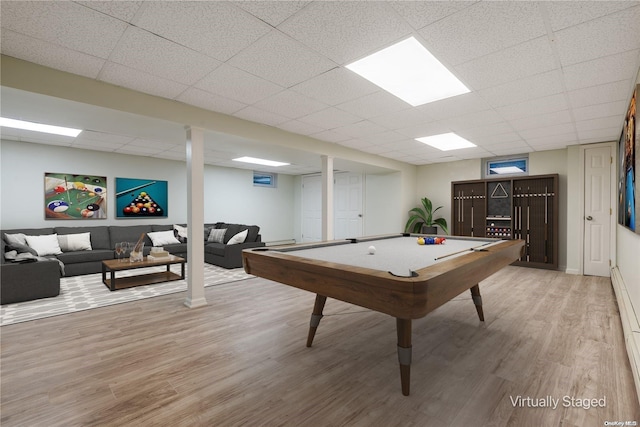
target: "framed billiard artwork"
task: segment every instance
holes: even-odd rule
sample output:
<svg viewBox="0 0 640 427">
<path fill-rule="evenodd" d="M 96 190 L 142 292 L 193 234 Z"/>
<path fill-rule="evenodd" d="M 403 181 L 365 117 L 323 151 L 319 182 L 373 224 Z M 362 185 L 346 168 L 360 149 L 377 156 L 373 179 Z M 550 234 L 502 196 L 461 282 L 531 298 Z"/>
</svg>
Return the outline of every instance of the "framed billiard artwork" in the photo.
<svg viewBox="0 0 640 427">
<path fill-rule="evenodd" d="M 107 178 L 103 176 L 57 173 L 45 173 L 44 209 L 45 213 L 45 219 L 57 219 L 64 220 L 75 219 L 90 220 L 107 218 Z"/>
<path fill-rule="evenodd" d="M 640 132 L 637 125 L 637 98 L 640 91 L 640 85 L 637 85 L 632 95 L 628 110 L 626 114 L 623 128 L 619 143 L 619 169 L 618 192 L 618 222 L 633 231 L 640 234 L 640 226 L 637 225 L 640 218 L 640 184 L 637 179 L 637 171 L 640 166 L 640 157 L 638 153 L 640 150 L 640 137 L 637 136 Z"/>
<path fill-rule="evenodd" d="M 135 218 L 168 217 L 168 182 L 161 180 L 138 179 L 132 178 L 117 178 L 115 179 L 116 195 L 116 218 Z"/>
</svg>

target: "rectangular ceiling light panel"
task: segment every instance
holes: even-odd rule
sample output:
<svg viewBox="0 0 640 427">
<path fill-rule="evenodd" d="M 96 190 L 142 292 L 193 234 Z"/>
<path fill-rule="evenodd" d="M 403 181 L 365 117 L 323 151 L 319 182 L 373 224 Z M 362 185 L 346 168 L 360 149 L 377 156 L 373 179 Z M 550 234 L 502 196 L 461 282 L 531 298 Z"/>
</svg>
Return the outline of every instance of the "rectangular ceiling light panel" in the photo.
<svg viewBox="0 0 640 427">
<path fill-rule="evenodd" d="M 233 159 L 233 161 L 237 161 L 242 162 L 262 165 L 276 167 L 289 165 L 289 163 L 280 162 L 251 157 L 245 156 L 243 157 Z"/>
<path fill-rule="evenodd" d="M 424 143 L 438 149 L 442 151 L 447 151 L 459 149 L 466 148 L 476 147 L 476 145 L 454 133 L 448 133 L 444 134 L 436 135 L 426 137 L 416 138 L 417 141 Z"/>
<path fill-rule="evenodd" d="M 468 88 L 461 82 L 420 43 L 413 37 L 409 38 L 346 66 L 349 69 L 413 106 L 416 106 L 470 92 Z"/>
<path fill-rule="evenodd" d="M 83 131 L 78 129 L 56 126 L 37 123 L 0 117 L 0 126 L 25 130 L 33 131 L 66 136 L 75 137 Z"/>
</svg>

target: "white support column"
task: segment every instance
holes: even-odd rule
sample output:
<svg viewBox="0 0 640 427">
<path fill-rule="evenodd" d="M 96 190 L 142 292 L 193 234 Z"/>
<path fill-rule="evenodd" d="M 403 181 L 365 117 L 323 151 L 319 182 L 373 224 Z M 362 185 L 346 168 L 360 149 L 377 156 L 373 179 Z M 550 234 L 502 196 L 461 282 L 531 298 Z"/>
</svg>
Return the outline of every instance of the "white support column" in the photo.
<svg viewBox="0 0 640 427">
<path fill-rule="evenodd" d="M 204 293 L 204 247 L 202 239 L 202 235 L 204 224 L 204 163 L 203 159 L 204 151 L 204 133 L 202 129 L 186 126 L 186 145 L 187 177 L 187 202 L 188 248 L 187 281 L 188 285 L 187 294 L 184 304 L 188 307 L 193 308 L 207 305 Z"/>
<path fill-rule="evenodd" d="M 322 158 L 322 240 L 334 240 L 334 186 L 333 163 L 333 157 L 323 155 Z"/>
</svg>

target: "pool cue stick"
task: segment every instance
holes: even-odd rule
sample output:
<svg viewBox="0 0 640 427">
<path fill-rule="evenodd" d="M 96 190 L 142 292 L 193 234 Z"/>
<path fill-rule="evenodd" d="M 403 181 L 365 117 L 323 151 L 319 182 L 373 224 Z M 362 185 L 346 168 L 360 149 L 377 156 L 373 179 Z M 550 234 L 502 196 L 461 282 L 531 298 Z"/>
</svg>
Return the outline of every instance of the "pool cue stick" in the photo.
<svg viewBox="0 0 640 427">
<path fill-rule="evenodd" d="M 530 258 L 530 189 L 528 186 L 527 191 L 527 221 L 526 228 L 527 226 L 526 234 L 527 258 L 527 262 L 529 262 Z"/>
<path fill-rule="evenodd" d="M 119 197 L 128 193 L 154 184 L 158 182 L 156 181 L 151 181 L 151 182 L 138 186 L 131 188 L 127 190 L 116 193 L 116 197 Z"/>
<path fill-rule="evenodd" d="M 65 182 L 65 189 L 67 194 L 67 198 L 70 205 L 73 204 L 70 199 L 68 184 L 66 174 L 64 178 Z"/>
<path fill-rule="evenodd" d="M 479 248 L 495 243 L 493 242 L 488 242 L 481 245 L 476 246 L 468 249 L 461 250 L 445 255 L 439 257 L 435 257 L 434 260 L 439 260 L 455 255 L 466 252 L 471 252 L 475 251 Z"/>
<path fill-rule="evenodd" d="M 544 198 L 545 196 L 544 209 L 544 263 L 548 262 L 548 247 L 547 249 L 548 243 L 548 188 L 549 187 L 545 186 L 545 191 Z"/>
</svg>

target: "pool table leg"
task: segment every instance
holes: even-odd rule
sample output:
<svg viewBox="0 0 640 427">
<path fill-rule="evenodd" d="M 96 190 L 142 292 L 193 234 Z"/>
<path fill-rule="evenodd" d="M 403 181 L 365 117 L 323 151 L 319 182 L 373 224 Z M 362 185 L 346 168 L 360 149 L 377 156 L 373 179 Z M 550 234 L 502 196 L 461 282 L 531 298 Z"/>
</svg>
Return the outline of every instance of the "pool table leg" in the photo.
<svg viewBox="0 0 640 427">
<path fill-rule="evenodd" d="M 477 283 L 476 285 L 470 288 L 471 293 L 473 301 L 476 307 L 476 308 L 480 321 L 484 321 L 484 317 L 482 305 L 482 300 L 479 289 L 479 285 Z"/>
<path fill-rule="evenodd" d="M 412 346 L 411 342 L 412 336 L 412 323 L 411 319 L 403 319 L 397 318 L 397 331 L 398 345 L 397 350 L 400 369 L 402 394 L 406 396 L 410 395 L 410 369 L 412 354 Z"/>
<path fill-rule="evenodd" d="M 310 325 L 306 346 L 311 347 L 318 326 L 323 315 L 322 313 L 327 297 L 319 294 L 317 294 L 315 300 L 313 312 L 311 316 Z"/>
</svg>

